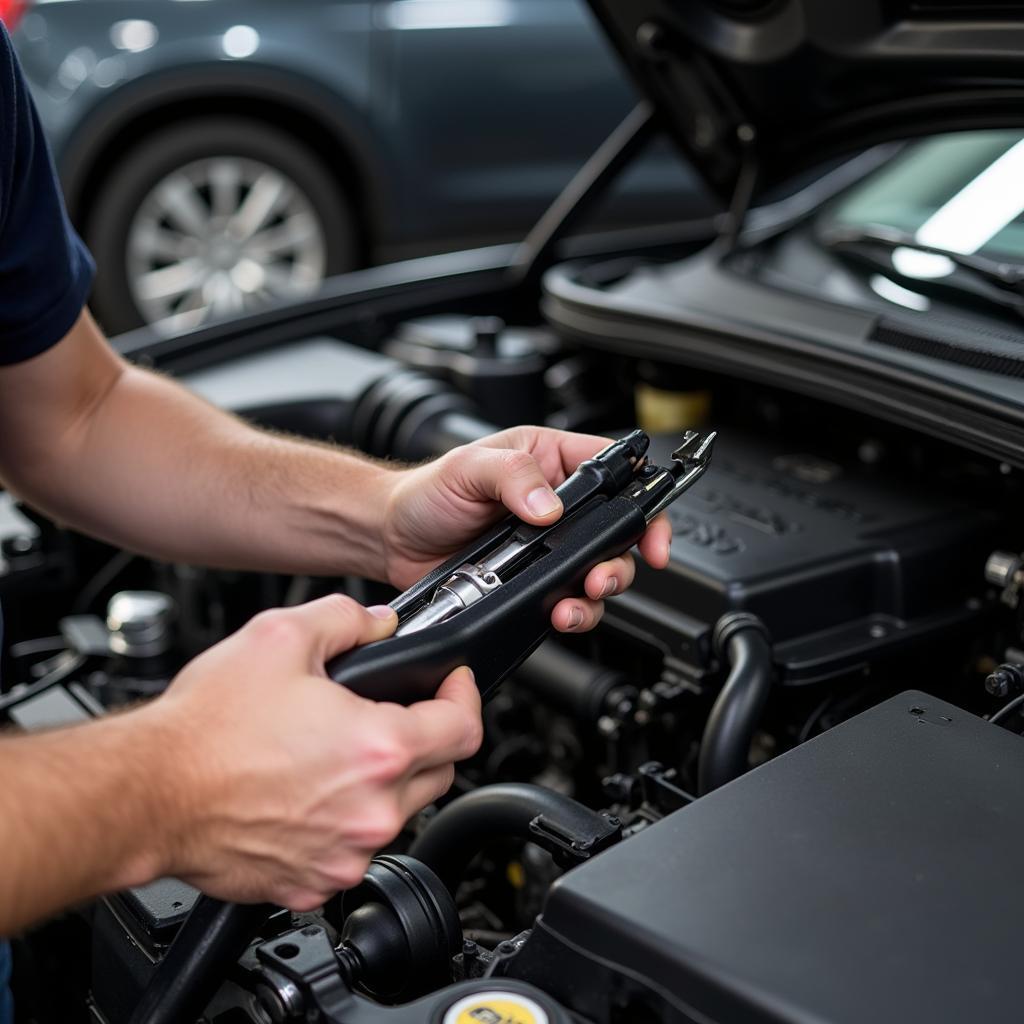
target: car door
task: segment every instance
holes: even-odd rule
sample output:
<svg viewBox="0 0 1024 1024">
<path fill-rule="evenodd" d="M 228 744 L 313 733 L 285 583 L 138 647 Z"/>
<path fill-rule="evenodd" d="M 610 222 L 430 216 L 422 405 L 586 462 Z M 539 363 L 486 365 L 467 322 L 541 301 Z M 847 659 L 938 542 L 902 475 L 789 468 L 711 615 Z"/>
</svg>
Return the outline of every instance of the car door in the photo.
<svg viewBox="0 0 1024 1024">
<path fill-rule="evenodd" d="M 376 133 L 393 150 L 389 164 L 398 169 L 391 232 L 415 244 L 445 238 L 451 247 L 522 233 L 636 101 L 633 90 L 583 0 L 376 0 L 375 21 L 377 28 L 374 115 L 383 127 Z"/>
</svg>

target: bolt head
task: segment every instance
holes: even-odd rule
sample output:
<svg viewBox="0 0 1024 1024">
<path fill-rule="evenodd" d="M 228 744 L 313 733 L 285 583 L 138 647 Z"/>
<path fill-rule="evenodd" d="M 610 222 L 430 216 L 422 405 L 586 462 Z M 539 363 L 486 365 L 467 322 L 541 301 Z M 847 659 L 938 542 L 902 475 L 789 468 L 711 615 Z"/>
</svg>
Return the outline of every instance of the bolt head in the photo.
<svg viewBox="0 0 1024 1024">
<path fill-rule="evenodd" d="M 986 678 L 985 685 L 986 691 L 993 696 L 1000 697 L 1004 697 L 1008 695 L 1009 691 L 1009 682 L 1004 672 L 994 672 Z"/>
<path fill-rule="evenodd" d="M 287 1020 L 287 1011 L 274 991 L 268 986 L 260 985 L 256 993 L 256 1003 L 259 1010 L 271 1024 L 284 1024 Z"/>
</svg>

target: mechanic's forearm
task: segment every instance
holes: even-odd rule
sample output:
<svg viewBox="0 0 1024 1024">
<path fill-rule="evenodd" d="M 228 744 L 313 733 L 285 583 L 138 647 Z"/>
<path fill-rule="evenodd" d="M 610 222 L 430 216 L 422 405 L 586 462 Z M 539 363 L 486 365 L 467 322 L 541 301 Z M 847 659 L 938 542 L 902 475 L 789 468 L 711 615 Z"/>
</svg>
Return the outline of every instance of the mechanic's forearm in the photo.
<svg viewBox="0 0 1024 1024">
<path fill-rule="evenodd" d="M 0 737 L 0 925 L 0 936 L 8 936 L 53 912 L 105 892 L 151 881 L 164 871 L 164 848 L 175 825 L 175 795 L 161 792 L 158 759 L 166 758 L 170 738 L 162 735 L 163 722 L 148 711 L 136 711 L 76 727 L 37 735 Z"/>
<path fill-rule="evenodd" d="M 138 369 L 127 369 L 95 413 L 77 465 L 67 467 L 75 485 L 53 493 L 68 521 L 90 534 L 163 558 L 223 567 L 326 574 L 348 572 L 380 577 L 383 564 L 379 538 L 380 515 L 394 471 L 339 449 L 268 435 L 213 407 L 168 380 Z"/>
<path fill-rule="evenodd" d="M 379 526 L 394 470 L 338 449 L 273 436 L 257 430 L 211 406 L 169 380 L 136 368 L 124 368 L 77 428 L 10 482 L 21 495 L 58 520 L 114 544 L 164 559 L 230 568 L 326 574 L 353 573 L 379 578 L 384 575 Z"/>
</svg>

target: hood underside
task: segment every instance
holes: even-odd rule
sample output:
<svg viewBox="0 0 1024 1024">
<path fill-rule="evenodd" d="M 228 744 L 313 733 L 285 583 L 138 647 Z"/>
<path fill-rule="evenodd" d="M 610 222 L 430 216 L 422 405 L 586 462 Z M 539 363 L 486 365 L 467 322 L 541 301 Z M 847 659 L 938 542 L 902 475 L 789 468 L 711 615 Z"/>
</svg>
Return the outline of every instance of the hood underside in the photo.
<svg viewBox="0 0 1024 1024">
<path fill-rule="evenodd" d="M 588 0 L 643 92 L 652 100 L 683 150 L 722 201 L 731 202 L 740 187 L 752 197 L 819 163 L 885 141 L 971 128 L 1024 126 L 1024 2 L 971 0 Z"/>
</svg>

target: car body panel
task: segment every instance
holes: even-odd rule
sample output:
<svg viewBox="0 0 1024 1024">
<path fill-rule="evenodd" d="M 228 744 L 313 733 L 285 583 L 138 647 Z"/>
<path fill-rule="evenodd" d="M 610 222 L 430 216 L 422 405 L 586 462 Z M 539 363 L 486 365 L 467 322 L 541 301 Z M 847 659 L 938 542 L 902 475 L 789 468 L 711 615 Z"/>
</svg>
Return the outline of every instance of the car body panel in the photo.
<svg viewBox="0 0 1024 1024">
<path fill-rule="evenodd" d="M 221 0 L 187 5 L 187 17 L 177 2 L 139 4 L 138 0 L 56 0 L 36 7 L 23 21 L 16 36 L 19 55 L 52 146 L 73 216 L 81 212 L 90 176 L 107 155 L 135 142 L 171 108 L 177 117 L 202 116 L 204 101 L 242 99 L 258 104 L 282 103 L 319 121 L 343 143 L 358 163 L 371 196 L 383 173 L 374 163 L 373 119 L 367 116 L 372 92 L 372 4 L 365 2 L 302 0 L 285 5 L 266 0 Z M 151 24 L 156 42 L 137 53 L 115 46 L 118 26 L 139 21 Z M 251 56 L 231 58 L 224 51 L 229 32 L 258 21 L 258 44 Z M 319 52 L 309 53 L 304 39 L 311 34 L 325 41 Z"/>
<path fill-rule="evenodd" d="M 633 91 L 607 69 L 615 57 L 582 5 L 554 0 L 522 0 L 500 3 L 488 0 L 454 4 L 447 0 L 391 0 L 378 5 L 377 16 L 386 53 L 380 78 L 387 84 L 387 102 L 380 107 L 393 166 L 415 167 L 415 181 L 404 181 L 397 197 L 409 233 L 426 236 L 437 228 L 432 210 L 447 209 L 453 226 L 467 239 L 474 236 L 483 217 L 503 235 L 535 219 L 543 211 L 537 197 L 557 195 L 581 165 L 580 155 L 592 153 L 637 101 Z M 634 194 L 666 193 L 665 181 L 656 182 L 657 166 L 648 164 L 646 180 L 635 183 Z M 424 8 L 436 17 L 452 15 L 446 29 L 420 27 L 430 23 Z M 447 111 L 445 131 L 437 131 L 437 108 Z M 480 67 L 491 68 L 486 80 L 481 79 Z M 480 90 L 466 87 L 480 81 Z"/>
<path fill-rule="evenodd" d="M 863 411 L 935 437 L 939 437 L 1024 468 L 1024 394 L 1019 379 L 978 370 L 891 346 L 884 341 L 884 330 L 912 333 L 915 327 L 897 315 L 883 316 L 836 302 L 815 299 L 753 281 L 724 265 L 718 252 L 708 249 L 690 259 L 659 267 L 643 268 L 607 286 L 600 285 L 600 271 L 593 263 L 555 266 L 546 276 L 543 309 L 550 324 L 589 347 L 759 381 Z"/>
<path fill-rule="evenodd" d="M 317 124 L 344 155 L 358 183 L 357 203 L 377 255 L 400 255 L 519 235 L 634 103 L 632 91 L 590 15 L 579 0 L 327 0 L 221 0 L 184 4 L 174 0 L 50 0 L 35 5 L 20 24 L 14 40 L 52 145 L 74 219 L 85 214 L 91 188 L 105 163 L 164 119 L 200 115 L 207 101 L 293 109 Z M 665 154 L 631 183 L 625 217 L 645 210 L 650 220 L 668 196 L 692 196 L 695 179 Z M 697 216 L 707 211 L 707 198 L 697 193 L 680 208 Z M 536 71 L 525 83 L 518 71 L 525 56 Z"/>
</svg>

